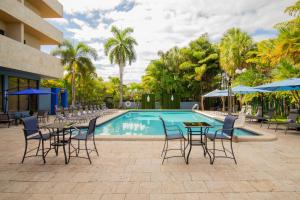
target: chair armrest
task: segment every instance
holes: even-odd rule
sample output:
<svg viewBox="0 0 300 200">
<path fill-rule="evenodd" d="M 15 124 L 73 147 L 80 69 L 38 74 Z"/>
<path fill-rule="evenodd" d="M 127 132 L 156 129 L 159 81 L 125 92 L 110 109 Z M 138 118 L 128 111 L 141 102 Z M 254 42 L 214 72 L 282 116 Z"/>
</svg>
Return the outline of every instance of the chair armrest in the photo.
<svg viewBox="0 0 300 200">
<path fill-rule="evenodd" d="M 215 131 L 214 138 L 216 138 L 217 134 L 217 133 L 221 131 L 222 134 L 224 130 L 225 131 L 230 131 L 235 129 L 233 128 L 229 129 L 218 129 Z"/>
</svg>

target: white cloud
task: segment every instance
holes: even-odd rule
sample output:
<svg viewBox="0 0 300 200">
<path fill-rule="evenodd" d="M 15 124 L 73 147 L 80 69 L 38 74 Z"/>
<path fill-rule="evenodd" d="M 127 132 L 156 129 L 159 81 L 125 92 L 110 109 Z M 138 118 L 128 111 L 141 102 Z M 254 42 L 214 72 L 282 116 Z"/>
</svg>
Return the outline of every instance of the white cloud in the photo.
<svg viewBox="0 0 300 200">
<path fill-rule="evenodd" d="M 226 30 L 232 27 L 238 27 L 252 35 L 256 41 L 270 37 L 274 37 L 274 34 L 267 34 L 272 32 L 275 24 L 290 18 L 283 11 L 285 7 L 294 3 L 293 0 L 278 1 L 268 0 L 213 0 L 139 0 L 135 0 L 133 8 L 127 11 L 114 9 L 121 3 L 121 0 L 98 0 L 79 0 L 75 1 L 67 0 L 59 0 L 63 3 L 65 11 L 73 17 L 72 22 L 79 27 L 67 27 L 66 30 L 73 34 L 74 39 L 87 42 L 97 50 L 100 58 L 97 64 L 99 66 L 98 73 L 105 77 L 118 75 L 118 70 L 117 66 L 106 67 L 110 64 L 107 57 L 103 54 L 103 41 L 111 36 L 110 29 L 111 25 L 116 25 L 122 28 L 130 26 L 134 28 L 133 35 L 139 44 L 136 48 L 138 61 L 131 66 L 126 67 L 124 78 L 126 82 L 135 81 L 139 80 L 150 60 L 157 58 L 157 52 L 161 50 L 165 51 L 174 46 L 182 46 L 204 33 L 208 33 L 212 41 L 218 41 Z M 88 19 L 96 22 L 96 26 L 92 26 L 88 22 L 83 20 L 77 13 L 84 13 Z M 90 11 L 98 11 L 100 18 L 93 18 Z M 265 33 L 255 34 L 258 30 L 265 31 Z M 107 25 L 107 21 L 112 22 Z"/>
</svg>

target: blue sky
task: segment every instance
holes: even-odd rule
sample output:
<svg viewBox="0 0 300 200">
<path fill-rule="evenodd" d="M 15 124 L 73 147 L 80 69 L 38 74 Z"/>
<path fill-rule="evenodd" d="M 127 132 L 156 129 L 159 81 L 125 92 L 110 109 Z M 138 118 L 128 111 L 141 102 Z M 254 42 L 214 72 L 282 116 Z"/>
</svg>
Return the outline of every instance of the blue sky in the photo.
<svg viewBox="0 0 300 200">
<path fill-rule="evenodd" d="M 275 37 L 277 33 L 273 28 L 276 23 L 287 20 L 289 17 L 283 13 L 284 8 L 295 2 L 291 0 L 184 0 L 59 0 L 64 7 L 64 19 L 48 19 L 49 22 L 60 29 L 64 33 L 64 37 L 74 42 L 82 41 L 96 49 L 99 55 L 99 59 L 95 63 L 98 75 L 103 77 L 106 81 L 109 76 L 118 76 L 118 67 L 110 64 L 108 58 L 104 55 L 103 46 L 104 42 L 111 36 L 110 29 L 113 24 L 122 28 L 130 26 L 135 29 L 133 35 L 139 44 L 136 48 L 137 54 L 137 61 L 130 66 L 126 66 L 125 70 L 124 79 L 124 83 L 135 82 L 139 82 L 150 60 L 157 58 L 157 52 L 161 50 L 165 51 L 174 46 L 184 46 L 204 33 L 208 33 L 212 42 L 218 42 L 224 32 L 231 27 L 239 27 L 250 34 L 256 42 L 265 39 Z M 54 47 L 44 47 L 43 50 L 48 52 Z"/>
</svg>

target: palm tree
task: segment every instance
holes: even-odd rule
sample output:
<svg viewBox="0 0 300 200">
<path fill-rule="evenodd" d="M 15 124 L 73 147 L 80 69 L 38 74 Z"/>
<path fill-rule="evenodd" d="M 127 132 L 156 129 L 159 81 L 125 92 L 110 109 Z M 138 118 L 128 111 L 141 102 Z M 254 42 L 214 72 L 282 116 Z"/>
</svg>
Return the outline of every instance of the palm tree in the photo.
<svg viewBox="0 0 300 200">
<path fill-rule="evenodd" d="M 137 44 L 136 40 L 130 35 L 133 31 L 133 29 L 129 27 L 122 30 L 114 26 L 112 26 L 111 31 L 113 33 L 113 37 L 109 38 L 104 45 L 105 53 L 109 58 L 111 64 L 118 64 L 119 68 L 120 86 L 120 93 L 119 108 L 123 107 L 122 106 L 123 98 L 123 74 L 127 61 L 129 65 L 136 60 L 136 54 L 134 49 L 134 45 L 138 45 Z"/>
<path fill-rule="evenodd" d="M 249 52 L 253 47 L 253 42 L 251 38 L 247 33 L 242 31 L 238 28 L 231 28 L 226 32 L 221 40 L 220 47 L 220 64 L 221 68 L 225 71 L 228 77 L 228 83 L 229 113 L 231 113 L 232 106 L 231 91 L 231 81 L 235 74 L 235 71 L 240 68 L 241 69 L 247 67 L 247 52 Z"/>
<path fill-rule="evenodd" d="M 58 46 L 58 48 L 54 49 L 51 53 L 52 55 L 60 57 L 62 65 L 64 66 L 68 73 L 68 75 L 72 75 L 71 76 L 72 106 L 74 107 L 76 102 L 75 95 L 75 85 L 76 75 L 81 75 L 85 76 L 87 74 L 93 73 L 95 72 L 95 68 L 92 62 L 92 60 L 96 60 L 97 58 L 97 54 L 96 50 L 92 48 L 81 42 L 80 42 L 74 46 L 70 41 L 64 39 L 63 43 Z"/>
</svg>

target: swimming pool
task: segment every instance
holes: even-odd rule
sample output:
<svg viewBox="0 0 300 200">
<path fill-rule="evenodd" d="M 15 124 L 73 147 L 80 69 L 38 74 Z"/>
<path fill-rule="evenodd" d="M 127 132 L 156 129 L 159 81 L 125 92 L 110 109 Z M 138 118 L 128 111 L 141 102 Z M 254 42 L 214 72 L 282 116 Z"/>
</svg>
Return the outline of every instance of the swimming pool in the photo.
<svg viewBox="0 0 300 200">
<path fill-rule="evenodd" d="M 182 122 L 187 121 L 203 121 L 208 123 L 214 126 L 211 130 L 215 130 L 220 129 L 223 123 L 219 121 L 201 114 L 191 111 L 130 111 L 125 113 L 96 127 L 96 135 L 131 135 L 137 136 L 141 135 L 156 136 L 160 136 L 164 135 L 162 123 L 158 116 L 160 116 L 165 120 L 167 124 L 178 125 L 184 133 L 186 130 Z M 237 136 L 245 136 L 254 135 L 254 133 L 241 129 L 235 129 L 234 134 Z"/>
</svg>

